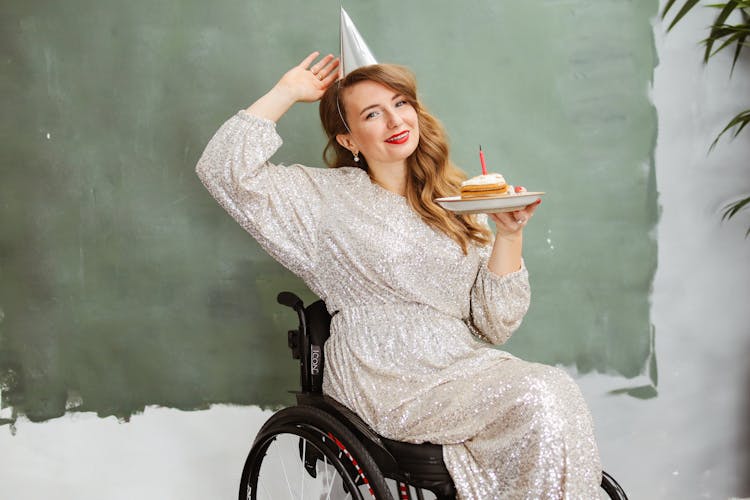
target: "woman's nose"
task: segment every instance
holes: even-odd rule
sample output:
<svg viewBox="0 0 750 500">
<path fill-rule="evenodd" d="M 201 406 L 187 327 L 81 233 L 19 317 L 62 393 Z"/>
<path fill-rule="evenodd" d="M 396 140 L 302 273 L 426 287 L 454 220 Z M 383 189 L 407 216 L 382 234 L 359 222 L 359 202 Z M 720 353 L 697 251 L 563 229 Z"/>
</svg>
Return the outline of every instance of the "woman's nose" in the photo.
<svg viewBox="0 0 750 500">
<path fill-rule="evenodd" d="M 391 128 L 399 127 L 403 122 L 401 116 L 394 110 L 390 110 L 387 115 L 388 121 L 388 126 Z"/>
</svg>

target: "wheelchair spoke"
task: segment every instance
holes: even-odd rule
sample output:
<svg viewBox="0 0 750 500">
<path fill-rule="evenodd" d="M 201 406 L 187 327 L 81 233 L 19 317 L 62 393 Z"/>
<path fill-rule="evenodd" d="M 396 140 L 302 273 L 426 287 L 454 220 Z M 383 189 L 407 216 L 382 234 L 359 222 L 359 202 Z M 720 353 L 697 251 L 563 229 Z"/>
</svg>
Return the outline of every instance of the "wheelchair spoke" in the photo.
<svg viewBox="0 0 750 500">
<path fill-rule="evenodd" d="M 266 485 L 262 485 L 266 496 L 268 499 L 272 499 L 272 497 L 268 490 L 265 486 Z"/>
<path fill-rule="evenodd" d="M 334 420 L 321 421 L 325 416 L 320 410 L 310 407 L 295 407 L 279 411 L 261 430 L 248 456 L 243 473 L 242 484 L 247 485 L 247 500 L 278 500 L 286 498 L 293 500 L 372 500 L 388 497 L 388 487 L 370 455 L 349 431 Z M 380 484 L 373 485 L 372 479 L 380 477 Z"/>
<path fill-rule="evenodd" d="M 328 491 L 326 496 L 326 500 L 330 500 L 331 490 L 332 492 L 333 486 L 333 482 L 334 482 L 332 478 L 329 478 L 328 471 L 328 464 L 327 457 L 324 456 L 325 477 Z"/>
<path fill-rule="evenodd" d="M 310 437 L 297 436 L 293 434 L 283 433 L 274 437 L 264 453 L 264 461 L 259 471 L 254 489 L 248 486 L 247 500 L 277 500 L 281 499 L 302 500 L 332 500 L 359 499 L 356 483 L 357 478 L 345 475 L 345 466 L 336 463 L 337 455 L 346 460 L 345 453 L 319 447 L 326 442 L 322 439 L 318 444 Z"/>
<path fill-rule="evenodd" d="M 302 454 L 300 462 L 300 473 L 299 471 L 300 479 L 300 494 L 299 498 L 304 500 L 304 483 L 306 475 L 305 474 L 305 462 L 307 458 L 306 452 L 307 444 L 307 439 L 301 439 L 302 443 Z"/>
<path fill-rule="evenodd" d="M 279 460 L 283 473 L 285 480 L 289 493 L 291 500 L 295 500 L 290 481 L 289 480 L 287 473 L 286 468 L 284 465 L 284 458 L 281 453 L 280 455 L 279 453 Z"/>
</svg>

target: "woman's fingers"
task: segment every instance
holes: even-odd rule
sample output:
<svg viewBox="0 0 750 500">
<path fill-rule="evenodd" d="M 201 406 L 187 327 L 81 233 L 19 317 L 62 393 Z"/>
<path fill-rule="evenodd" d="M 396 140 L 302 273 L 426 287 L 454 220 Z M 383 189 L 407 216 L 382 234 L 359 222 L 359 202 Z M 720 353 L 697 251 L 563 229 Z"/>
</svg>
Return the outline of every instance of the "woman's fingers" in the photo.
<svg viewBox="0 0 750 500">
<path fill-rule="evenodd" d="M 311 67 L 308 73 L 320 82 L 320 87 L 316 85 L 316 89 L 320 88 L 322 92 L 329 87 L 338 77 L 338 68 L 340 63 L 339 59 L 330 54 L 329 54 Z M 321 97 L 318 94 L 316 98 Z"/>
<path fill-rule="evenodd" d="M 323 88 L 326 88 L 334 82 L 338 76 L 339 59 L 330 54 L 310 68 L 310 73 L 321 82 Z"/>
<path fill-rule="evenodd" d="M 311 63 L 317 58 L 320 53 L 318 51 L 314 51 L 316 52 L 313 52 L 304 59 L 298 66 L 304 69 L 307 70 Z"/>
<path fill-rule="evenodd" d="M 491 218 L 496 224 L 498 230 L 504 232 L 504 233 L 513 232 L 519 229 L 516 221 L 516 217 L 513 212 L 502 212 L 500 213 L 496 213 L 490 214 Z"/>
<path fill-rule="evenodd" d="M 337 69 L 339 65 L 339 60 L 330 54 L 315 62 L 321 53 L 315 51 L 310 54 L 297 65 L 288 71 L 280 80 L 277 85 L 296 102 L 313 102 L 321 98 L 324 92 L 336 78 L 338 74 Z"/>
<path fill-rule="evenodd" d="M 527 214 L 525 210 L 518 210 L 520 211 L 516 211 L 512 212 L 513 216 L 513 222 L 514 222 L 518 225 L 523 225 L 527 223 L 530 217 L 531 216 Z"/>
<path fill-rule="evenodd" d="M 523 211 L 525 212 L 528 217 L 529 215 L 529 217 L 533 215 L 537 208 L 541 203 L 541 199 L 538 199 L 533 203 L 525 207 Z"/>
<path fill-rule="evenodd" d="M 532 217 L 538 206 L 541 202 L 541 199 L 538 200 L 520 210 L 514 211 L 512 213 L 516 223 L 525 224 Z"/>
<path fill-rule="evenodd" d="M 316 76 L 332 59 L 333 61 L 334 55 L 329 54 L 326 56 L 311 67 L 310 66 L 310 71 Z"/>
<path fill-rule="evenodd" d="M 338 68 L 340 63 L 338 58 L 333 61 L 318 74 L 324 76 L 320 77 L 324 87 L 327 87 L 335 81 L 338 77 Z"/>
<path fill-rule="evenodd" d="M 497 228 L 498 234 L 502 234 L 509 235 L 521 231 L 527 224 L 541 202 L 541 200 L 536 201 L 520 210 L 516 210 L 511 212 L 502 212 L 489 214 L 491 219 L 495 222 Z"/>
<path fill-rule="evenodd" d="M 520 225 L 525 225 L 533 215 L 537 208 L 541 202 L 541 199 L 539 199 L 531 204 L 525 207 L 521 210 L 513 212 L 515 218 L 515 222 Z"/>
</svg>

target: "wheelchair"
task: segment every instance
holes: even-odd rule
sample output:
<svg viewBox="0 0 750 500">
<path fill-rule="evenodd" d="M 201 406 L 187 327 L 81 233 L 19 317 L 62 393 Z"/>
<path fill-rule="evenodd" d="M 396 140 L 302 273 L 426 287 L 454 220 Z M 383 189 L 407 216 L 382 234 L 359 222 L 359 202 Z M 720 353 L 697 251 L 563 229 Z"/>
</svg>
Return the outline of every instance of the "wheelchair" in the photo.
<svg viewBox="0 0 750 500">
<path fill-rule="evenodd" d="M 280 304 L 290 307 L 298 314 L 299 328 L 288 332 L 288 343 L 294 359 L 299 359 L 301 391 L 295 391 L 297 405 L 279 411 L 270 417 L 256 436 L 243 467 L 239 492 L 239 500 L 313 499 L 318 500 L 350 499 L 355 500 L 422 500 L 426 499 L 445 500 L 456 499 L 456 490 L 443 460 L 441 445 L 431 443 L 413 444 L 390 440 L 377 434 L 353 412 L 333 399 L 321 394 L 324 365 L 323 346 L 329 335 L 331 318 L 323 301 L 319 300 L 305 307 L 301 299 L 291 292 L 281 292 L 277 299 Z M 625 492 L 610 474 L 603 472 L 601 487 L 606 499 L 627 500 Z"/>
</svg>

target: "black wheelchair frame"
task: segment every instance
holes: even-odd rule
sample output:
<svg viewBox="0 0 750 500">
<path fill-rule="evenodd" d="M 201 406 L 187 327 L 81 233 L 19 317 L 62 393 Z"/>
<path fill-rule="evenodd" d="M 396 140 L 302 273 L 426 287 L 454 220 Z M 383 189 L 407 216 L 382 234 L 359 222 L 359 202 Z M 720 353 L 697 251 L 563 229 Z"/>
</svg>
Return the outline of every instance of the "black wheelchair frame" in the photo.
<svg viewBox="0 0 750 500">
<path fill-rule="evenodd" d="M 411 500 L 413 489 L 417 500 L 424 500 L 424 490 L 434 493 L 436 500 L 453 500 L 456 495 L 454 485 L 443 460 L 442 446 L 430 443 L 416 444 L 393 441 L 377 434 L 360 418 L 346 407 L 322 393 L 323 372 L 325 365 L 323 346 L 329 335 L 331 318 L 323 301 L 319 300 L 305 307 L 301 299 L 291 292 L 281 292 L 277 299 L 280 304 L 290 307 L 298 314 L 299 328 L 288 331 L 288 343 L 294 359 L 299 359 L 301 390 L 295 392 L 297 405 L 277 412 L 264 425 L 256 437 L 243 467 L 239 495 L 240 500 L 258 500 L 258 479 L 267 450 L 277 437 L 283 433 L 299 437 L 299 462 L 310 476 L 315 477 L 317 464 L 324 461 L 337 471 L 342 478 L 343 489 L 353 498 L 393 499 L 386 479 L 394 480 L 399 500 Z M 611 475 L 603 471 L 601 487 L 612 500 L 628 500 L 625 492 Z"/>
</svg>

